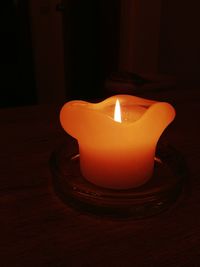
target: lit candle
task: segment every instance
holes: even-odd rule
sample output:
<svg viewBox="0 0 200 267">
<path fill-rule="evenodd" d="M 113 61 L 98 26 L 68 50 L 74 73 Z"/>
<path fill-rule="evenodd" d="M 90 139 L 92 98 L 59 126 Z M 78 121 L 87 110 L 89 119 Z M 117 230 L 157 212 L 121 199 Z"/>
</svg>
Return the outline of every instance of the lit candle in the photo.
<svg viewBox="0 0 200 267">
<path fill-rule="evenodd" d="M 116 95 L 96 104 L 83 101 L 71 101 L 65 104 L 61 110 L 60 115 L 61 124 L 66 132 L 78 141 L 80 157 L 80 166 L 82 174 L 88 181 L 102 187 L 117 189 L 127 189 L 140 186 L 147 182 L 151 177 L 154 169 L 154 161 L 156 145 L 160 136 L 164 130 L 175 117 L 175 109 L 168 103 L 154 101 L 128 95 Z"/>
</svg>

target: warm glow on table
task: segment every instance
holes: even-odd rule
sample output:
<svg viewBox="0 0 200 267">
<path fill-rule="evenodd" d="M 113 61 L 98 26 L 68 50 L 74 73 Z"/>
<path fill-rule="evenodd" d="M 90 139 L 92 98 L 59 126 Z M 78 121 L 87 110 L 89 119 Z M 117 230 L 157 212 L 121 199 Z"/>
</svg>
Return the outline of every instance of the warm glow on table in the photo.
<svg viewBox="0 0 200 267">
<path fill-rule="evenodd" d="M 154 167 L 154 160 L 156 145 L 161 134 L 168 125 L 175 117 L 175 110 L 170 104 L 163 102 L 158 102 L 128 95 L 116 95 L 96 104 L 78 100 L 68 102 L 63 107 L 60 113 L 60 118 L 61 124 L 67 133 L 77 139 L 79 145 L 80 159 L 80 165 L 83 176 L 89 181 L 99 186 L 116 189 L 126 189 L 140 186 L 146 182 L 151 178 Z"/>
</svg>

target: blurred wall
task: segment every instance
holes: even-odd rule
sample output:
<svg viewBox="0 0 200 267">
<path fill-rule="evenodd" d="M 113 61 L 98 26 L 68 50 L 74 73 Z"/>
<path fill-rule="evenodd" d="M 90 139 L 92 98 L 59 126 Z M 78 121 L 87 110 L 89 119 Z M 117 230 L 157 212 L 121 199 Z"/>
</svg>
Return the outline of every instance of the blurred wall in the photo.
<svg viewBox="0 0 200 267">
<path fill-rule="evenodd" d="M 198 0 L 185 1 L 175 0 L 162 0 L 161 17 L 160 49 L 159 71 L 162 73 L 172 74 L 178 77 L 183 80 L 195 81 L 200 81 L 200 13 L 199 15 L 200 7 L 200 1 Z"/>
</svg>

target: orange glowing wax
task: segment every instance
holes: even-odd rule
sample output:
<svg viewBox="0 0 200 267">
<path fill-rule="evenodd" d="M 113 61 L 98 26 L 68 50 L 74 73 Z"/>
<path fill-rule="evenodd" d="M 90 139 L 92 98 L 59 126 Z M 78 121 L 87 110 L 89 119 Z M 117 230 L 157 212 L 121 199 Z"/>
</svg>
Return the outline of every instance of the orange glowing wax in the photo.
<svg viewBox="0 0 200 267">
<path fill-rule="evenodd" d="M 77 139 L 79 146 L 81 172 L 87 180 L 97 185 L 108 188 L 119 189 L 126 189 L 140 186 L 146 182 L 151 178 L 154 167 L 154 160 L 156 145 L 160 136 L 165 129 L 175 117 L 175 110 L 170 104 L 163 102 L 159 102 L 128 95 L 116 95 L 96 104 L 83 101 L 71 101 L 65 104 L 61 110 L 60 115 L 61 124 L 65 131 L 73 137 Z M 118 111 L 118 115 L 114 114 L 115 104 Z M 117 99 L 120 102 L 116 103 Z"/>
</svg>

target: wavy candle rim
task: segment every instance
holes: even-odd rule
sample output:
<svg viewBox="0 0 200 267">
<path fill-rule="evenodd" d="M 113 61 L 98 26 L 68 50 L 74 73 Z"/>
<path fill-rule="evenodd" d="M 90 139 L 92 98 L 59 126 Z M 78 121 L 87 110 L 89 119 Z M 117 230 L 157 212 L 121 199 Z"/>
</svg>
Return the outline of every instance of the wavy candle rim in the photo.
<svg viewBox="0 0 200 267">
<path fill-rule="evenodd" d="M 131 97 L 131 99 L 135 101 L 136 100 L 131 106 L 138 106 L 146 108 L 146 110 L 141 116 L 139 119 L 131 121 L 122 121 L 119 127 L 121 128 L 125 128 L 125 129 L 133 126 L 133 124 L 136 128 L 138 124 L 142 124 L 143 122 L 146 118 L 152 111 L 153 110 L 154 112 L 155 107 L 162 105 L 162 107 L 167 107 L 165 108 L 171 109 L 172 115 L 169 123 L 173 120 L 176 114 L 175 110 L 172 106 L 172 105 L 168 103 L 163 101 L 147 100 L 143 98 L 126 95 L 116 95 L 108 98 L 100 102 L 96 103 L 91 103 L 86 101 L 80 100 L 73 100 L 66 103 L 62 108 L 60 114 L 60 119 L 62 127 L 65 129 L 65 128 L 62 123 L 63 119 L 63 112 L 66 107 L 68 108 L 72 107 L 73 108 L 77 108 L 83 111 L 84 113 L 86 108 L 92 111 L 97 114 L 101 117 L 101 116 L 106 120 L 111 121 L 109 122 L 117 127 L 118 127 L 119 123 L 120 122 L 115 121 L 114 118 L 113 114 L 109 115 L 104 111 L 102 111 L 110 101 L 111 100 L 115 101 L 117 98 L 120 99 L 120 103 L 122 112 L 123 112 L 123 107 L 124 103 L 123 101 L 123 97 Z M 112 103 L 113 107 L 114 107 L 115 103 L 114 102 Z M 145 103 L 140 101 L 144 99 Z"/>
</svg>

